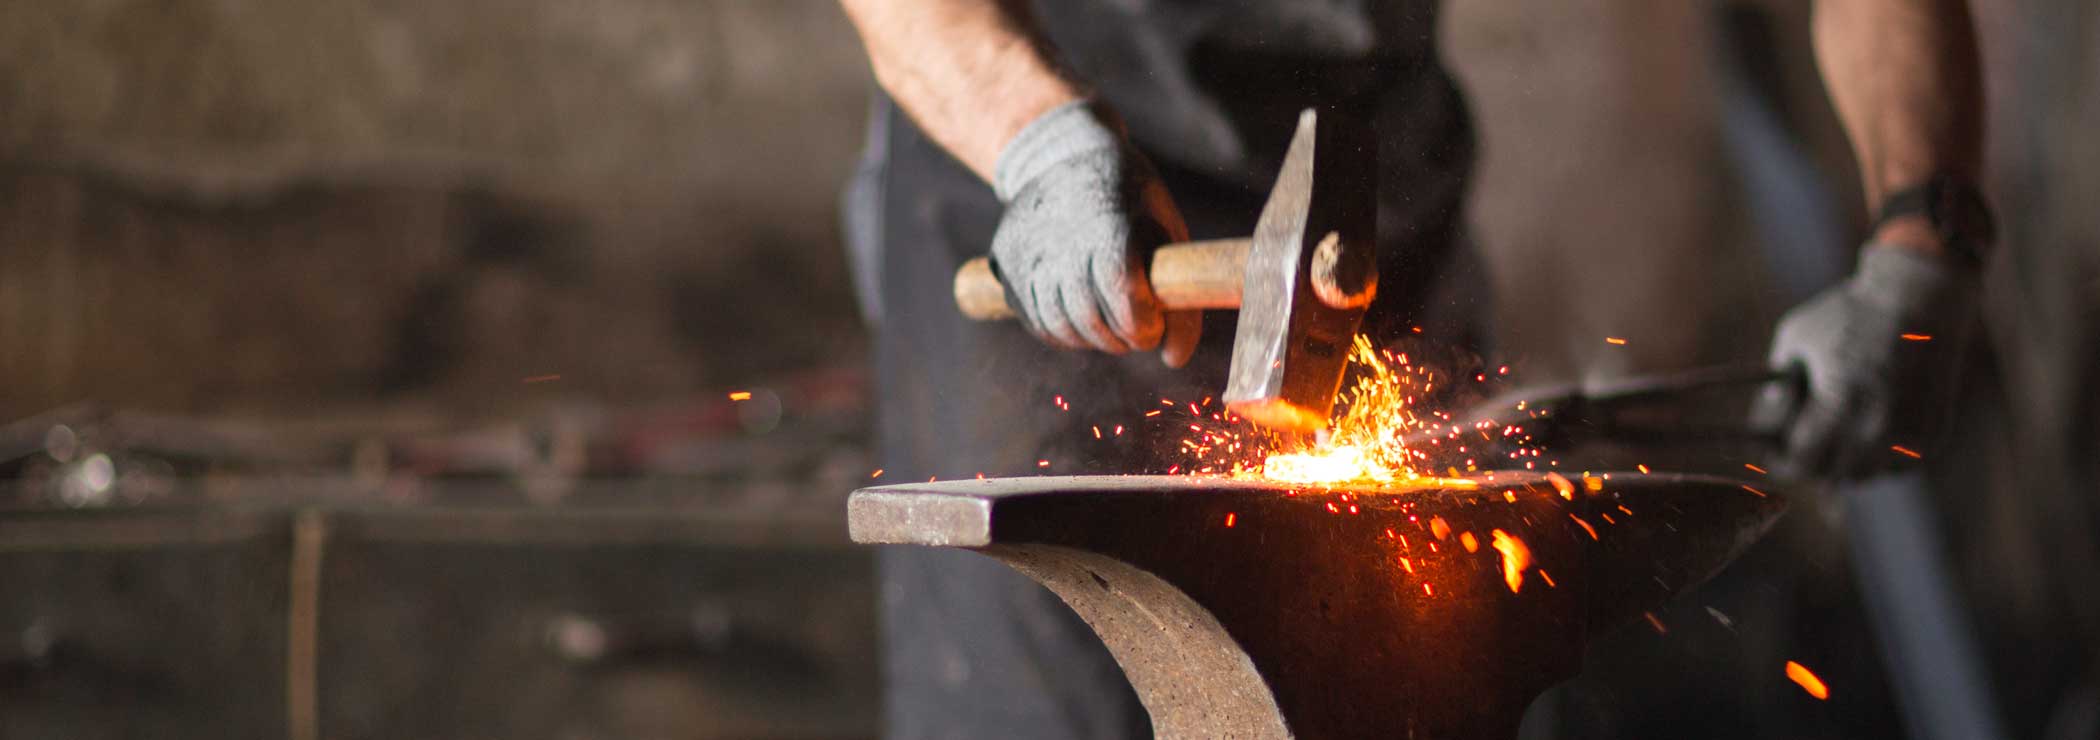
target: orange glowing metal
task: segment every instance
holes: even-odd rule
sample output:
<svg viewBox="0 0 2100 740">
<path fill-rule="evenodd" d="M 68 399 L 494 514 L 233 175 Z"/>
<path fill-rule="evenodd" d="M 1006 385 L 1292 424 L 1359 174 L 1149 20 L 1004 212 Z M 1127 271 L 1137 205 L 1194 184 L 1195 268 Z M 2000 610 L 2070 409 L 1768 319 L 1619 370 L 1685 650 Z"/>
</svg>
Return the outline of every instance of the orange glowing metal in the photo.
<svg viewBox="0 0 2100 740">
<path fill-rule="evenodd" d="M 1820 678 L 1806 667 L 1797 662 L 1789 660 L 1785 664 L 1785 673 L 1788 678 L 1799 686 L 1811 696 L 1819 700 L 1827 700 L 1829 696 L 1828 688 Z"/>
<path fill-rule="evenodd" d="M 1519 539 L 1499 529 L 1491 531 L 1492 547 L 1501 553 L 1502 566 L 1505 582 L 1513 593 L 1519 593 L 1523 580 L 1523 571 L 1531 566 L 1532 562 L 1531 554 L 1527 546 Z"/>
<path fill-rule="evenodd" d="M 1409 434 L 1427 427 L 1412 410 L 1413 399 L 1430 385 L 1430 374 L 1414 370 L 1400 355 L 1376 350 L 1366 336 L 1356 336 L 1350 359 L 1358 373 L 1341 400 L 1345 408 L 1333 422 L 1320 443 L 1308 450 L 1267 455 L 1258 471 L 1236 471 L 1262 478 L 1304 484 L 1376 483 L 1383 484 L 1412 482 L 1425 477 L 1415 466 L 1416 459 L 1402 440 Z"/>
</svg>

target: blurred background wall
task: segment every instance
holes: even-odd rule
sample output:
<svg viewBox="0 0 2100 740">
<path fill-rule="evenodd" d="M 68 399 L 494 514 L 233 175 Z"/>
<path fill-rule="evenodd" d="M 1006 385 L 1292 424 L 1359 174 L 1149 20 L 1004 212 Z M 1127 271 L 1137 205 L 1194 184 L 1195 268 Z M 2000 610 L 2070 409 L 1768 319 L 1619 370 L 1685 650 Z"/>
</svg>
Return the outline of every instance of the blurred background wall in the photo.
<svg viewBox="0 0 2100 740">
<path fill-rule="evenodd" d="M 82 404 L 202 420 L 237 418 L 307 426 L 342 418 L 406 418 L 410 428 L 541 426 L 548 409 L 566 409 L 551 437 L 502 436 L 544 454 L 573 428 L 585 462 L 551 463 L 582 475 L 604 456 L 630 474 L 660 468 L 716 476 L 685 511 L 757 511 L 751 521 L 827 522 L 778 535 L 793 547 L 838 545 L 834 503 L 877 462 L 860 452 L 863 341 L 836 228 L 836 194 L 858 146 L 870 76 L 845 20 L 830 0 L 465 0 L 429 4 L 399 0 L 20 0 L 0 3 L 0 423 Z M 1863 224 L 1847 153 L 1808 56 L 1806 0 L 1686 2 L 1452 0 L 1444 18 L 1445 53 L 1469 94 L 1484 140 L 1471 215 L 1494 281 L 1499 353 L 1528 380 L 1563 380 L 1758 358 L 1778 312 L 1844 271 Z M 2064 710 L 2063 685 L 2087 685 L 2100 612 L 2063 565 L 2100 564 L 2090 543 L 2100 351 L 2100 138 L 2100 11 L 2080 0 L 1976 0 L 1990 85 L 1991 177 L 2006 244 L 1992 283 L 1989 392 L 1970 402 L 1976 450 L 1962 498 L 1944 507 L 1964 591 L 1981 612 L 1997 679 L 2020 729 L 2039 732 Z M 1803 577 L 1841 611 L 1850 597 L 1835 523 L 1803 514 L 1820 528 L 1789 542 L 1790 551 L 1828 558 Z M 1819 732 L 1892 726 L 1870 644 L 1857 644 L 1858 670 L 1831 670 L 1860 689 L 1863 720 L 1778 726 Z M 813 567 L 840 569 L 853 599 L 828 611 L 869 618 L 864 563 L 847 554 Z M 871 656 L 867 623 L 818 626 L 826 656 Z M 866 671 L 840 678 L 847 726 L 871 721 Z M 596 706 L 677 706 L 679 684 L 654 683 L 605 701 Z M 724 391 L 777 385 L 760 413 L 707 406 Z M 699 573 L 738 554 L 690 554 Z M 801 570 L 811 563 L 777 552 L 764 562 Z M 1687 647 L 1657 660 L 1698 665 Z M 358 446 L 325 459 L 349 470 Z M 1824 643 L 1861 637 L 1833 627 Z"/>
<path fill-rule="evenodd" d="M 529 390 L 615 401 L 659 399 L 813 365 L 854 365 L 860 349 L 836 239 L 834 194 L 857 146 L 868 77 L 841 13 L 826 2 L 125 2 L 0 3 L 0 334 L 0 416 L 14 417 L 82 399 L 184 412 L 260 406 L 282 410 L 415 400 L 463 410 L 518 401 L 521 377 L 560 374 L 562 381 Z"/>
</svg>

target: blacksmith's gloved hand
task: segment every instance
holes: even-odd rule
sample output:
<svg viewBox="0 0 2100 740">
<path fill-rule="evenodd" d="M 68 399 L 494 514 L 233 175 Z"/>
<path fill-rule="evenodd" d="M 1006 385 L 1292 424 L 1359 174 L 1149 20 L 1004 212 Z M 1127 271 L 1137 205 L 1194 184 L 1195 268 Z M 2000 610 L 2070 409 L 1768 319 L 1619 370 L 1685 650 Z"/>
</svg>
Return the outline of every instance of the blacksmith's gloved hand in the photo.
<svg viewBox="0 0 2100 740">
<path fill-rule="evenodd" d="M 1163 361 L 1176 368 L 1187 362 L 1200 332 L 1199 312 L 1164 313 L 1145 272 L 1152 250 L 1163 244 L 1187 239 L 1186 227 L 1152 166 L 1131 146 L 1104 115 L 1082 100 L 1051 109 L 1024 128 L 1001 152 L 995 169 L 994 188 L 1005 209 L 991 246 L 991 264 L 1022 324 L 1039 339 L 1056 346 L 1119 353 L 1160 347 Z"/>
<path fill-rule="evenodd" d="M 1861 253 L 1857 269 L 1849 279 L 1789 311 L 1779 323 L 1769 357 L 1774 368 L 1795 370 L 1806 387 L 1768 389 L 1753 410 L 1753 426 L 1780 433 L 1784 450 L 1774 464 L 1787 475 L 1845 477 L 1872 474 L 1911 460 L 1894 446 L 1923 454 L 1939 440 L 1948 416 L 1968 335 L 1974 322 L 1978 279 L 1975 271 L 1948 258 L 1898 246 L 1869 244 Z"/>
</svg>

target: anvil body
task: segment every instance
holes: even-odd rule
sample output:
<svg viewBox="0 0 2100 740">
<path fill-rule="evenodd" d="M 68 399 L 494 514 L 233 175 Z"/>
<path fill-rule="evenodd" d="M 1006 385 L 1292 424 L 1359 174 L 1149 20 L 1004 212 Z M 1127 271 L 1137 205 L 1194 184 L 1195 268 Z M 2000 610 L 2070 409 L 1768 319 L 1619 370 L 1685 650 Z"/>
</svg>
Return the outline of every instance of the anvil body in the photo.
<svg viewBox="0 0 2100 740">
<path fill-rule="evenodd" d="M 1524 709 L 1538 693 L 1577 672 L 1585 639 L 1634 618 L 1711 575 L 1764 532 L 1785 508 L 1780 498 L 1723 478 L 1627 473 L 1584 480 L 1506 473 L 1409 487 L 1334 489 L 1217 478 L 1129 476 L 1016 478 L 886 486 L 858 491 L 849 500 L 849 524 L 855 542 L 969 548 L 996 558 L 1052 589 L 1101 636 L 1138 692 L 1161 738 L 1513 738 Z M 1513 579 L 1505 563 L 1521 550 L 1529 558 Z"/>
</svg>

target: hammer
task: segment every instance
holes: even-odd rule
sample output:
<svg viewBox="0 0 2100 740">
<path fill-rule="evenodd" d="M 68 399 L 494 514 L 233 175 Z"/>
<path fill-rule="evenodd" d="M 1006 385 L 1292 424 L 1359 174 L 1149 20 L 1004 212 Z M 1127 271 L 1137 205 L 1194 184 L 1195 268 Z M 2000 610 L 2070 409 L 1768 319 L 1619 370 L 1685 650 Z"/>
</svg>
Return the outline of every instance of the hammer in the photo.
<svg viewBox="0 0 2100 740">
<path fill-rule="evenodd" d="M 1351 342 L 1377 287 L 1375 228 L 1376 143 L 1367 126 L 1334 113 L 1304 110 L 1251 238 L 1167 244 L 1153 251 L 1147 273 L 1153 290 L 1166 310 L 1240 309 L 1227 384 L 1221 397 L 1232 412 L 1257 424 L 1281 430 L 1309 433 L 1325 426 L 1338 391 Z M 992 320 L 1014 317 L 1004 289 L 984 257 L 967 261 L 957 272 L 953 290 L 959 309 L 971 319 Z"/>
</svg>

